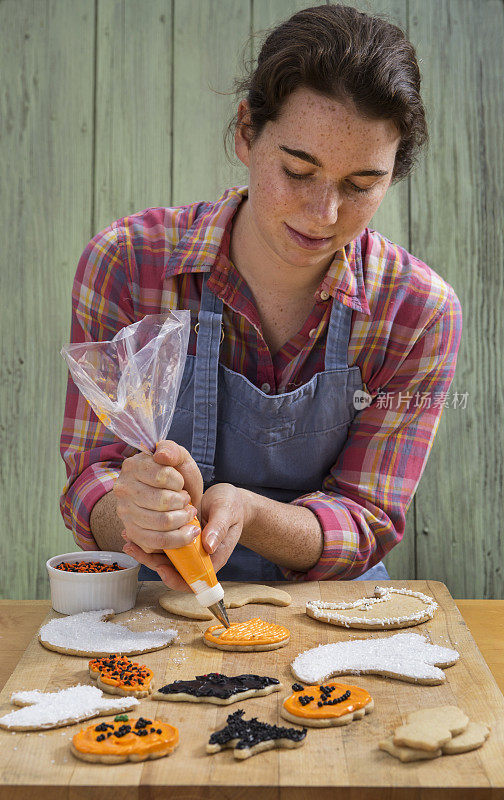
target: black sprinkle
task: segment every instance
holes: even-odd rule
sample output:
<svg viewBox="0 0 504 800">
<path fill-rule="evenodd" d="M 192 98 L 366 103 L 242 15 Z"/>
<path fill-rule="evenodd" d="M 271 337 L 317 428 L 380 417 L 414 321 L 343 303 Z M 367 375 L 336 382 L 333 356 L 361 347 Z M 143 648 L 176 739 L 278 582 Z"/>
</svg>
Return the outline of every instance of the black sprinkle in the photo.
<svg viewBox="0 0 504 800">
<path fill-rule="evenodd" d="M 301 741 L 306 737 L 307 729 L 303 728 L 302 730 L 273 725 L 259 721 L 255 718 L 248 720 L 243 719 L 244 710 L 238 710 L 227 717 L 227 725 L 222 729 L 210 735 L 209 743 L 224 746 L 232 740 L 238 739 L 235 749 L 248 749 L 261 742 L 282 739 L 288 739 L 295 742 Z"/>
</svg>

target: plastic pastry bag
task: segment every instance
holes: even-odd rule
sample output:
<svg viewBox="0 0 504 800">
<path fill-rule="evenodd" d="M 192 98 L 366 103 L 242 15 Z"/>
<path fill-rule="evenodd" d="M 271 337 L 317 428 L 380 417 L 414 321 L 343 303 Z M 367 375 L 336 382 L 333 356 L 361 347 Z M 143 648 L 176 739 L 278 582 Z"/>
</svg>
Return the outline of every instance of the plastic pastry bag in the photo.
<svg viewBox="0 0 504 800">
<path fill-rule="evenodd" d="M 152 454 L 155 450 L 157 442 L 166 439 L 172 421 L 186 359 L 190 327 L 190 311 L 174 311 L 164 315 L 147 315 L 141 320 L 120 330 L 111 341 L 91 342 L 65 345 L 60 352 L 67 362 L 73 380 L 100 420 L 121 439 L 141 451 Z"/>
</svg>

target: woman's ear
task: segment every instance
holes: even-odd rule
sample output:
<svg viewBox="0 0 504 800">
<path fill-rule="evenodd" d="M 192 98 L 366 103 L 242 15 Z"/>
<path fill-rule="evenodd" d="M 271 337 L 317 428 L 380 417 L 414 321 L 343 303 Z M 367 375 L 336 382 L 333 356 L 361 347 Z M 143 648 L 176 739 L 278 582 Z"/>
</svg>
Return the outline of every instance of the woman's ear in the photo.
<svg viewBox="0 0 504 800">
<path fill-rule="evenodd" d="M 235 132 L 235 152 L 240 161 L 247 167 L 249 167 L 250 149 L 251 145 L 250 112 L 249 106 L 247 100 L 241 100 L 238 107 L 237 116 L 237 122 Z"/>
</svg>

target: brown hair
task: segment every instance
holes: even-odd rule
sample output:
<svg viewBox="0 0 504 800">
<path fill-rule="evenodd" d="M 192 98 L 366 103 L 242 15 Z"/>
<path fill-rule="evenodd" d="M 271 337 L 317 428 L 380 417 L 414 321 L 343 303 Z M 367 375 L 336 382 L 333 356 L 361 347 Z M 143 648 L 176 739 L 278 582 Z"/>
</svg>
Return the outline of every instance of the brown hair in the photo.
<svg viewBox="0 0 504 800">
<path fill-rule="evenodd" d="M 291 93 L 302 86 L 343 102 L 351 100 L 359 112 L 370 118 L 389 119 L 395 123 L 401 137 L 396 156 L 393 177 L 394 182 L 409 175 L 419 150 L 428 140 L 425 111 L 420 94 L 421 78 L 414 47 L 401 29 L 382 18 L 368 15 L 348 6 L 322 5 L 301 10 L 269 32 L 262 45 L 255 70 L 235 82 L 235 92 L 238 97 L 246 95 L 250 109 L 250 142 L 259 136 L 266 123 L 277 119 L 284 102 Z M 225 132 L 225 140 L 236 128 L 239 119 L 236 113 Z"/>
</svg>

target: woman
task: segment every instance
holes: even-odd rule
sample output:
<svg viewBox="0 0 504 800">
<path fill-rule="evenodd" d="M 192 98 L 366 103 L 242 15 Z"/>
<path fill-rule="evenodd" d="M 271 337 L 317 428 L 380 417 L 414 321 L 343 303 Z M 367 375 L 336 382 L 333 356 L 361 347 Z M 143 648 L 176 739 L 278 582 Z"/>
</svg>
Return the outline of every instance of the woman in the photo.
<svg viewBox="0 0 504 800">
<path fill-rule="evenodd" d="M 185 586 L 162 551 L 189 542 L 196 533 L 189 523 L 197 511 L 204 525 L 203 540 L 221 579 L 300 580 L 388 577 L 380 559 L 403 537 L 406 511 L 423 472 L 454 372 L 461 327 L 461 309 L 453 289 L 425 264 L 367 227 L 392 182 L 406 176 L 427 134 L 414 49 L 397 27 L 346 7 L 325 5 L 301 11 L 273 30 L 264 42 L 255 72 L 238 88 L 243 95 L 234 121 L 236 154 L 249 171 L 249 185 L 228 190 L 218 201 L 168 209 L 150 209 L 117 221 L 92 239 L 80 259 L 74 286 L 72 341 L 103 340 L 145 315 L 178 308 L 191 310 L 192 326 L 189 353 L 168 441 L 160 442 L 153 457 L 136 453 L 105 430 L 69 381 L 62 449 L 69 475 L 62 499 L 63 516 L 82 548 L 124 549 L 174 589 Z"/>
</svg>

